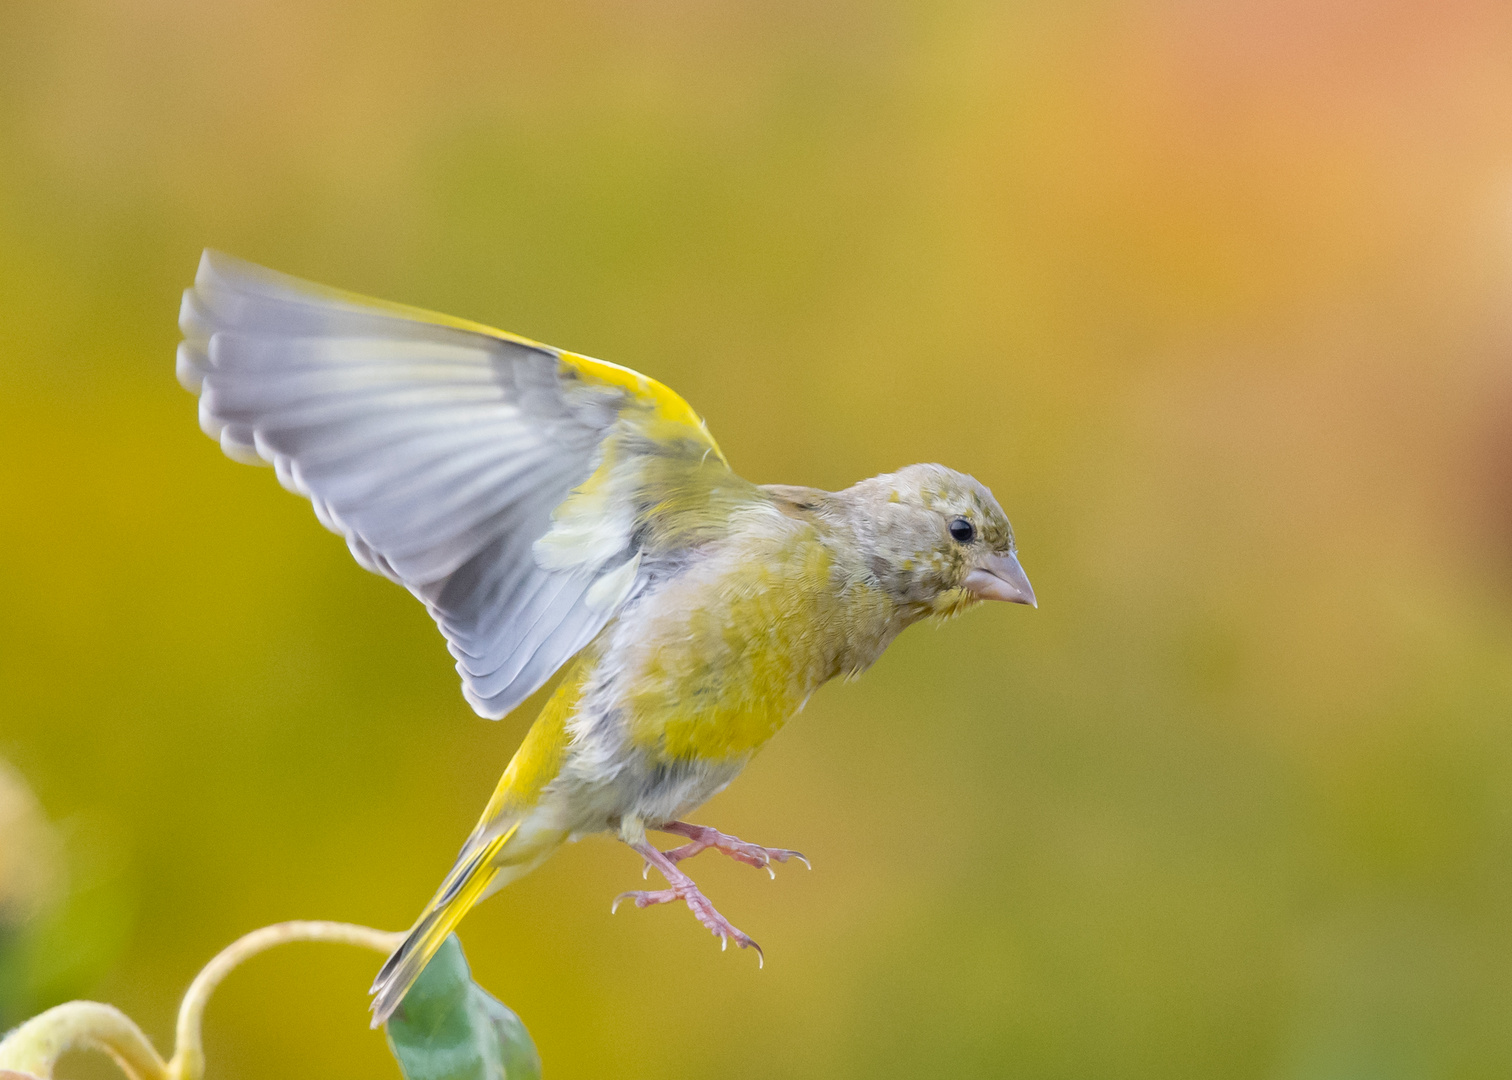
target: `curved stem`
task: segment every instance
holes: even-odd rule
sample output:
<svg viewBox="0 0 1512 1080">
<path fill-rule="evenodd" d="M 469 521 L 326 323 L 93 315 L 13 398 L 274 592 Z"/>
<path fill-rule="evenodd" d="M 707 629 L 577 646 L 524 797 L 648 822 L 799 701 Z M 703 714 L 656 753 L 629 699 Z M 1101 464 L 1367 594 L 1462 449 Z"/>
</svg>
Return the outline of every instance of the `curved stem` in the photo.
<svg viewBox="0 0 1512 1080">
<path fill-rule="evenodd" d="M 205 1069 L 201 1030 L 202 1017 L 210 995 L 235 967 L 253 955 L 278 945 L 295 941 L 321 941 L 365 947 L 387 953 L 398 947 L 405 935 L 401 932 L 386 932 L 359 925 L 321 921 L 292 921 L 273 925 L 250 932 L 227 947 L 206 965 L 194 979 L 180 1006 L 176 1030 L 176 1051 L 164 1074 L 168 1080 L 200 1080 Z"/>
<path fill-rule="evenodd" d="M 169 1080 L 168 1068 L 146 1037 L 133 1021 L 113 1006 L 93 1002 L 73 1001 L 50 1009 L 24 1023 L 0 1043 L 0 1070 L 10 1070 L 44 1079 L 51 1077 L 54 1065 L 66 1051 L 92 1049 L 109 1053 L 131 1080 Z"/>
<path fill-rule="evenodd" d="M 353 945 L 389 953 L 403 941 L 404 933 L 386 932 L 358 925 L 323 921 L 297 921 L 271 925 L 247 934 L 223 950 L 202 969 L 191 984 L 181 1004 L 176 1029 L 176 1053 L 166 1064 L 137 1025 L 115 1007 L 88 1001 L 73 1001 L 49 1010 L 29 1020 L 0 1041 L 0 1080 L 6 1072 L 48 1080 L 58 1059 L 70 1050 L 93 1049 L 109 1053 L 131 1080 L 201 1080 L 205 1068 L 200 1024 L 210 995 L 235 967 L 256 953 L 292 941 L 319 941 Z"/>
</svg>

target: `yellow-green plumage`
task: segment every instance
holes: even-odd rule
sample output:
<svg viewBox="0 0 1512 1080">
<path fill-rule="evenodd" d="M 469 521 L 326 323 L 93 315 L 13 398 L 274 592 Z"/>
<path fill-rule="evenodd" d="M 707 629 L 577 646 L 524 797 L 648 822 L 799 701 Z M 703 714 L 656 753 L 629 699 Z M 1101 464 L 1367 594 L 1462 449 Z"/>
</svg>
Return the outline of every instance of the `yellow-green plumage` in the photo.
<svg viewBox="0 0 1512 1080">
<path fill-rule="evenodd" d="M 270 461 L 287 487 L 311 498 L 323 522 L 344 535 L 361 563 L 404 584 L 425 601 L 456 655 L 468 699 L 483 715 L 501 716 L 565 664 L 566 672 L 512 760 L 451 873 L 375 982 L 375 1024 L 387 1017 L 462 915 L 478 900 L 534 868 L 569 837 L 614 831 L 666 876 L 672 889 L 634 895 L 637 905 L 685 899 L 705 926 L 743 946 L 755 944 L 723 920 L 674 862 L 711 845 L 756 866 L 794 853 L 756 847 L 679 819 L 720 791 L 826 680 L 867 668 L 903 628 L 921 618 L 953 614 L 981 598 L 1033 602 L 1003 510 L 980 483 L 937 465 L 914 466 L 834 493 L 786 486 L 755 487 L 735 474 L 693 410 L 671 390 L 637 373 L 465 322 L 316 287 L 209 254 L 185 303 L 179 377 L 201 395 L 201 423 L 234 457 Z M 645 843 L 646 829 L 677 832 L 693 841 L 671 857 Z"/>
<path fill-rule="evenodd" d="M 777 517 L 778 529 L 756 528 L 733 539 L 708 562 L 668 585 L 622 660 L 631 669 L 625 696 L 626 722 L 635 746 L 661 758 L 730 760 L 748 756 L 761 747 L 821 683 L 836 673 L 842 642 L 835 630 L 848 621 L 864 587 L 843 592 L 833 580 L 838 561 L 812 526 Z"/>
</svg>

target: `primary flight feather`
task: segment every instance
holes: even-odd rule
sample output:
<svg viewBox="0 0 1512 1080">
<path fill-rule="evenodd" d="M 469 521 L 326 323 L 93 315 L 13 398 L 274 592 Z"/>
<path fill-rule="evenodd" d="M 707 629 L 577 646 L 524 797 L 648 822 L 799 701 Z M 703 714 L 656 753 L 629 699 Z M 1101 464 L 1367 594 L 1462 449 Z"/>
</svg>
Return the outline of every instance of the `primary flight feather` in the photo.
<svg viewBox="0 0 1512 1080">
<path fill-rule="evenodd" d="M 638 906 L 682 900 L 709 931 L 744 948 L 756 944 L 718 913 L 677 864 L 710 847 L 760 868 L 798 853 L 761 847 L 681 819 L 722 789 L 822 683 L 867 668 L 904 627 L 927 616 L 952 614 L 983 598 L 1034 604 L 1008 521 L 990 492 L 972 478 L 937 465 L 916 465 L 836 491 L 748 483 L 733 472 L 700 418 L 670 388 L 635 372 L 467 321 L 327 289 L 207 250 L 181 308 L 177 376 L 199 399 L 200 425 L 236 461 L 271 464 L 283 486 L 310 499 L 322 524 L 344 536 L 359 564 L 403 584 L 423 602 L 448 641 L 469 704 L 484 717 L 501 718 L 565 666 L 565 675 L 516 753 L 450 874 L 374 983 L 374 1024 L 386 1020 L 457 922 L 480 899 L 537 866 L 568 838 L 612 830 L 666 878 L 669 888 L 625 893 Z M 646 841 L 647 829 L 680 836 L 688 842 L 664 852 Z"/>
</svg>

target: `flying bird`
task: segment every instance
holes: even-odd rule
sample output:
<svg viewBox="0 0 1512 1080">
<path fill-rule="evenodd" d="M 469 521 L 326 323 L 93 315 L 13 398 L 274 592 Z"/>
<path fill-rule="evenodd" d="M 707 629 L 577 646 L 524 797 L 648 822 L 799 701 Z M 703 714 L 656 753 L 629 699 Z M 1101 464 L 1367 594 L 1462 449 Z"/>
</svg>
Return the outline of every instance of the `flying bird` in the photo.
<svg viewBox="0 0 1512 1080">
<path fill-rule="evenodd" d="M 404 586 L 424 603 L 454 655 L 466 700 L 483 718 L 500 719 L 562 670 L 562 678 L 518 748 L 453 868 L 371 987 L 374 1027 L 386 1020 L 461 917 L 479 900 L 534 869 L 569 838 L 613 832 L 666 880 L 667 888 L 621 894 L 638 907 L 681 901 L 722 943 L 761 949 L 715 909 L 680 864 L 708 848 L 759 868 L 803 857 L 792 850 L 762 847 L 685 818 L 726 786 L 822 683 L 867 669 L 905 626 L 992 600 L 1035 605 L 1009 522 L 989 490 L 971 477 L 936 464 L 916 464 L 833 493 L 799 486 L 752 484 L 734 473 L 700 417 L 671 389 L 634 371 L 460 319 L 329 289 L 207 250 L 181 307 L 177 378 L 199 398 L 200 425 L 234 460 L 272 466 L 281 485 L 309 499 L 321 524 L 344 537 L 359 564 Z M 648 830 L 679 837 L 682 845 L 664 851 L 648 842 Z"/>
</svg>

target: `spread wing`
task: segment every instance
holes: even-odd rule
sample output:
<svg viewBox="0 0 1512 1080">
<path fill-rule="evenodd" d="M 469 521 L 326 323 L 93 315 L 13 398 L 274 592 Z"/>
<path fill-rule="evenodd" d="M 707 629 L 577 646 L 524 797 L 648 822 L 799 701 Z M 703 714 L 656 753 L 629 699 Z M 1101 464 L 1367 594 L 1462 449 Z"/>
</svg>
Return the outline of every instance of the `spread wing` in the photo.
<svg viewBox="0 0 1512 1080">
<path fill-rule="evenodd" d="M 271 464 L 283 486 L 310 499 L 322 524 L 345 537 L 358 563 L 405 586 L 425 603 L 450 645 L 469 702 L 483 717 L 503 717 L 595 636 L 644 579 L 643 554 L 668 531 L 653 519 L 706 503 L 709 492 L 744 490 L 696 413 L 669 388 L 627 369 L 579 356 L 476 324 L 323 288 L 207 250 L 181 308 L 177 373 L 184 386 L 199 395 L 200 426 L 236 461 Z"/>
</svg>

